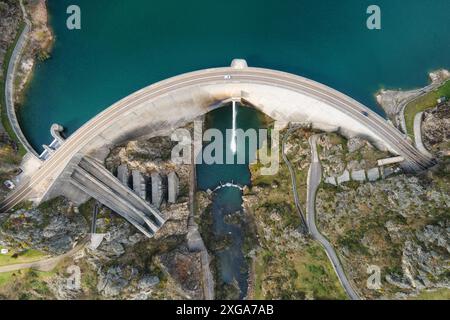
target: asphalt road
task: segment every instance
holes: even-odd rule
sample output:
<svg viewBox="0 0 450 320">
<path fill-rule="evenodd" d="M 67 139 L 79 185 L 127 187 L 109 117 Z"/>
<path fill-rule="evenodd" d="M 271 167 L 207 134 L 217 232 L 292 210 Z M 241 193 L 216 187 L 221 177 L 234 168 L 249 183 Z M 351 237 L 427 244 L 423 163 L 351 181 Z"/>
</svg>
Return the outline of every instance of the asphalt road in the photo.
<svg viewBox="0 0 450 320">
<path fill-rule="evenodd" d="M 294 199 L 295 206 L 302 223 L 301 230 L 304 234 L 308 233 L 308 228 L 303 210 L 300 204 L 297 187 L 297 184 L 295 171 L 285 152 L 285 144 L 287 140 L 292 132 L 298 129 L 297 127 L 293 127 L 288 129 L 283 138 L 282 143 L 282 155 L 283 159 L 289 170 L 291 178 L 291 183 Z"/>
<path fill-rule="evenodd" d="M 317 229 L 315 217 L 315 203 L 316 193 L 321 181 L 322 173 L 320 163 L 318 157 L 316 143 L 317 136 L 315 135 L 310 137 L 309 142 L 311 146 L 311 163 L 308 175 L 307 200 L 307 221 L 309 232 L 314 239 L 321 243 L 326 252 L 340 281 L 348 296 L 353 300 L 358 300 L 360 299 L 348 280 L 337 255 L 333 247 L 329 242 Z"/>
<path fill-rule="evenodd" d="M 354 118 L 374 131 L 410 165 L 411 169 L 424 169 L 431 165 L 432 161 L 417 150 L 409 143 L 397 129 L 388 124 L 386 120 L 351 98 L 323 85 L 308 79 L 282 72 L 266 69 L 254 68 L 235 69 L 229 67 L 203 70 L 185 74 L 162 81 L 141 90 L 119 101 L 99 114 L 84 125 L 68 138 L 64 144 L 49 158 L 33 176 L 22 183 L 7 197 L 0 208 L 1 212 L 8 211 L 23 200 L 27 200 L 32 194 L 34 189 L 46 182 L 47 187 L 55 181 L 72 158 L 81 150 L 92 141 L 92 139 L 108 127 L 113 126 L 117 118 L 121 116 L 125 110 L 129 112 L 134 107 L 145 101 L 164 95 L 177 90 L 197 86 L 212 84 L 220 84 L 229 82 L 238 83 L 253 83 L 281 87 L 308 95 L 326 102 L 342 112 Z M 369 116 L 364 116 L 360 111 L 365 110 Z M 228 74 L 232 79 L 224 78 Z"/>
<path fill-rule="evenodd" d="M 28 142 L 21 129 L 17 118 L 14 106 L 14 87 L 16 70 L 23 50 L 27 43 L 27 39 L 31 28 L 31 23 L 28 18 L 22 0 L 20 3 L 25 25 L 16 43 L 10 58 L 5 79 L 5 103 L 8 119 L 15 134 L 28 153 L 29 151 L 37 157 L 39 156 L 37 154 Z"/>
</svg>

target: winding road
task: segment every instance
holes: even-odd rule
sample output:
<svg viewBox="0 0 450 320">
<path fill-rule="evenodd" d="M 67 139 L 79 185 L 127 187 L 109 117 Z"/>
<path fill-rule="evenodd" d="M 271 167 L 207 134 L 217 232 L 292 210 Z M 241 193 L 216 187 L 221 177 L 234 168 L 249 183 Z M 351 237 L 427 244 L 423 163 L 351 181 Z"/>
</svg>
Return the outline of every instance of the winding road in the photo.
<svg viewBox="0 0 450 320">
<path fill-rule="evenodd" d="M 317 190 L 320 184 L 322 175 L 320 163 L 318 156 L 316 142 L 318 136 L 314 135 L 310 137 L 309 141 L 311 148 L 311 164 L 308 172 L 307 187 L 307 201 L 306 205 L 307 215 L 306 222 L 299 200 L 295 171 L 285 152 L 285 143 L 292 132 L 300 128 L 301 127 L 290 127 L 284 136 L 282 142 L 282 157 L 288 168 L 290 173 L 295 205 L 303 224 L 305 233 L 309 233 L 313 239 L 319 242 L 325 250 L 326 253 L 336 273 L 341 284 L 349 297 L 353 300 L 359 300 L 359 297 L 348 280 L 342 267 L 339 259 L 334 249 L 327 239 L 318 231 L 315 221 L 315 199 Z"/>
<path fill-rule="evenodd" d="M 328 257 L 331 262 L 336 273 L 340 281 L 348 296 L 353 300 L 360 300 L 359 296 L 353 288 L 346 276 L 339 259 L 333 247 L 329 242 L 317 229 L 315 215 L 315 202 L 317 190 L 320 184 L 322 176 L 322 172 L 317 150 L 316 142 L 318 135 L 314 135 L 310 137 L 309 141 L 311 148 L 311 165 L 308 173 L 307 192 L 307 222 L 309 231 L 312 237 L 320 243 L 325 250 Z"/>
<path fill-rule="evenodd" d="M 285 152 L 285 144 L 291 133 L 300 128 L 296 127 L 290 127 L 285 134 L 282 141 L 282 157 L 289 170 L 291 179 L 291 183 L 295 206 L 302 223 L 301 230 L 304 234 L 308 233 L 308 227 L 302 207 L 301 207 L 298 194 L 296 176 L 295 171 L 292 165 Z"/>
<path fill-rule="evenodd" d="M 21 0 L 20 5 L 22 12 L 25 25 L 24 26 L 12 52 L 8 65 L 5 83 L 5 103 L 8 119 L 15 134 L 26 151 L 37 157 L 38 156 L 34 149 L 30 146 L 21 129 L 16 114 L 14 104 L 14 88 L 15 76 L 22 52 L 27 42 L 28 35 L 31 29 L 31 23 L 28 18 L 22 0 Z"/>
</svg>

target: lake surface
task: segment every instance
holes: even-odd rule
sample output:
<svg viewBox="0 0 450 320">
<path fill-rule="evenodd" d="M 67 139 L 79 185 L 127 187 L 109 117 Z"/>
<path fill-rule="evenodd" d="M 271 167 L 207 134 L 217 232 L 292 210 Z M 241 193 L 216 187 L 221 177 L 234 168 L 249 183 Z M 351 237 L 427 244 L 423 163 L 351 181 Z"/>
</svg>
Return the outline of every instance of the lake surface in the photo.
<svg viewBox="0 0 450 320">
<path fill-rule="evenodd" d="M 24 105 L 19 114 L 20 123 L 26 136 L 37 150 L 42 150 L 41 144 L 50 142 L 49 128 L 54 121 L 64 126 L 69 135 L 93 116 L 119 99 L 145 86 L 177 74 L 199 69 L 228 65 L 233 58 L 246 58 L 249 65 L 278 69 L 307 77 L 329 85 L 347 94 L 377 110 L 373 95 L 381 86 L 408 88 L 427 84 L 427 71 L 443 67 L 450 68 L 450 18 L 450 0 L 376 0 L 382 11 L 382 31 L 371 31 L 366 28 L 366 8 L 375 1 L 363 0 L 336 1 L 332 0 L 267 0 L 263 2 L 254 0 L 199 0 L 193 1 L 131 0 L 127 1 L 111 0 L 49 0 L 48 4 L 56 40 L 51 59 L 38 65 Z M 70 31 L 66 27 L 66 7 L 77 3 L 81 9 L 82 29 Z"/>
</svg>

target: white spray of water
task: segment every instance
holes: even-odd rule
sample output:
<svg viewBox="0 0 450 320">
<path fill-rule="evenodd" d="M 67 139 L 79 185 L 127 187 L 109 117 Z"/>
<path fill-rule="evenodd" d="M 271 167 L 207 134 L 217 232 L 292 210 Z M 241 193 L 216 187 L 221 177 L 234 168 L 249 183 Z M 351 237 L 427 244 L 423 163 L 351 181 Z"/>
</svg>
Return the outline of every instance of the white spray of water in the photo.
<svg viewBox="0 0 450 320">
<path fill-rule="evenodd" d="M 231 139 L 230 148 L 233 153 L 236 153 L 237 149 L 236 138 L 236 102 L 234 101 L 232 101 L 232 118 L 232 135 Z"/>
</svg>

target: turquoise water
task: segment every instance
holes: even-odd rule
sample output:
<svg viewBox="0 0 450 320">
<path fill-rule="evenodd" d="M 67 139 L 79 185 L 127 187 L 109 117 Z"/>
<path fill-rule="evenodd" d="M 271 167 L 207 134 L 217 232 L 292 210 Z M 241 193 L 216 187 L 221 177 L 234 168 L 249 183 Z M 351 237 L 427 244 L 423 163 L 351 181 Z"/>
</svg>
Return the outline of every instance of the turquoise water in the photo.
<svg viewBox="0 0 450 320">
<path fill-rule="evenodd" d="M 237 155 L 234 155 L 234 164 L 226 164 L 226 155 L 227 151 L 233 154 L 230 149 L 230 141 L 226 141 L 226 130 L 231 131 L 232 125 L 232 106 L 228 105 L 215 110 L 207 114 L 205 121 L 205 128 L 214 128 L 220 130 L 224 138 L 223 151 L 223 164 L 204 164 L 197 165 L 197 181 L 199 189 L 204 190 L 210 189 L 212 190 L 221 183 L 232 182 L 241 185 L 249 185 L 251 177 L 248 168 L 248 164 L 254 160 L 256 155 L 255 153 L 249 154 L 249 142 L 247 138 L 245 145 L 238 145 L 238 151 L 246 155 L 245 164 L 237 164 Z M 260 112 L 248 107 L 237 105 L 236 128 L 246 131 L 249 129 L 263 129 L 262 120 L 263 115 Z M 231 140 L 231 135 L 227 135 L 229 136 Z"/>
<path fill-rule="evenodd" d="M 236 286 L 240 289 L 239 298 L 246 297 L 248 284 L 248 264 L 242 251 L 245 234 L 244 228 L 239 224 L 229 224 L 224 221 L 226 215 L 235 213 L 242 210 L 242 193 L 238 188 L 223 188 L 214 193 L 212 208 L 211 212 L 213 219 L 212 231 L 215 239 L 227 238 L 232 243 L 215 253 L 220 272 L 217 280 L 229 286 Z M 197 178 L 198 188 L 202 190 L 213 189 L 221 183 L 232 182 L 242 185 L 251 185 L 251 179 L 248 164 L 255 159 L 255 153 L 249 152 L 249 140 L 239 144 L 236 150 L 246 155 L 245 164 L 236 164 L 237 156 L 234 157 L 234 164 L 197 164 Z M 230 104 L 208 113 L 205 120 L 205 129 L 210 128 L 218 129 L 225 138 L 226 132 L 232 128 L 232 106 Z M 246 131 L 250 129 L 263 129 L 263 115 L 259 112 L 252 108 L 236 105 L 236 128 Z M 230 139 L 223 144 L 223 163 L 226 163 L 226 152 L 231 150 L 230 146 L 231 134 Z M 204 146 L 210 144 L 205 142 Z"/>
<path fill-rule="evenodd" d="M 49 128 L 53 122 L 61 123 L 70 134 L 100 111 L 119 99 L 147 85 L 174 75 L 198 69 L 228 65 L 233 57 L 246 58 L 250 65 L 284 70 L 320 81 L 346 93 L 375 109 L 374 92 L 383 86 L 409 88 L 427 83 L 426 73 L 433 69 L 450 66 L 449 17 L 450 1 L 446 0 L 376 0 L 382 11 L 382 31 L 370 31 L 365 27 L 366 9 L 372 0 L 325 1 L 277 0 L 213 0 L 180 1 L 118 0 L 48 0 L 52 24 L 57 39 L 51 59 L 38 66 L 28 93 L 28 98 L 19 115 L 23 131 L 34 147 L 41 150 L 41 144 L 50 142 Z M 79 4 L 82 14 L 82 30 L 70 31 L 65 27 L 66 9 L 69 4 Z"/>
</svg>

